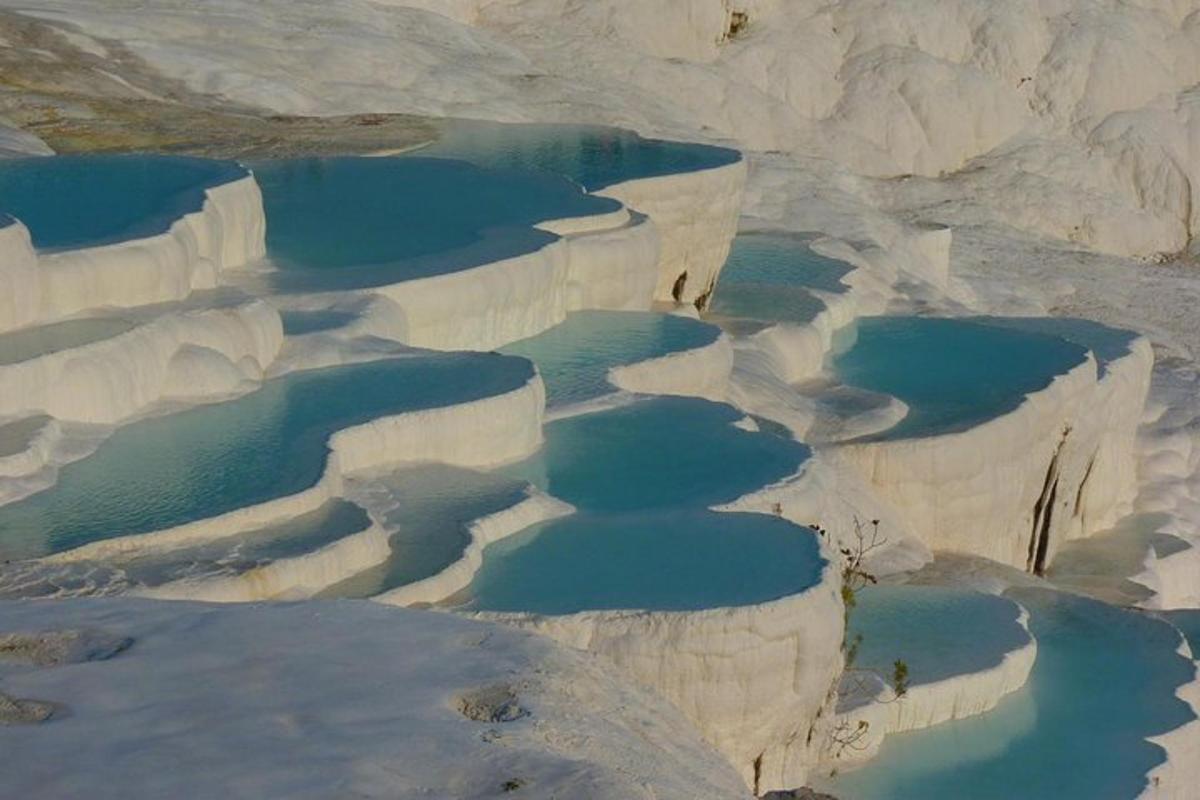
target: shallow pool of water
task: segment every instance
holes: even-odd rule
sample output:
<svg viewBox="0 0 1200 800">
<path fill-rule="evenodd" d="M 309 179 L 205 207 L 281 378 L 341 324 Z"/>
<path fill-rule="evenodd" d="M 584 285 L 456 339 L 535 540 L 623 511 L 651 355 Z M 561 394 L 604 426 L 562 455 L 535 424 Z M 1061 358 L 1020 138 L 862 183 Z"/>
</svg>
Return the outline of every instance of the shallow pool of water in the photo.
<svg viewBox="0 0 1200 800">
<path fill-rule="evenodd" d="M 1171 730 L 1193 718 L 1188 705 L 1174 696 L 1176 688 L 1191 679 L 1195 665 L 1175 653 L 1179 634 L 1168 625 L 1145 615 L 1124 611 L 1087 599 L 1045 590 L 1018 590 L 1009 594 L 1031 612 L 1031 629 L 1039 644 L 1038 656 L 1027 687 L 1003 700 L 993 712 L 921 731 L 888 736 L 878 757 L 863 768 L 817 784 L 844 800 L 958 800 L 969 797 L 973 800 L 1134 798 L 1145 788 L 1145 773 L 1163 761 L 1164 751 L 1144 738 Z"/>
<path fill-rule="evenodd" d="M 0 334 L 0 365 L 9 365 L 37 358 L 47 354 L 78 347 L 117 336 L 136 327 L 137 323 L 119 318 L 93 318 L 72 320 Z"/>
<path fill-rule="evenodd" d="M 812 321 L 827 306 L 811 290 L 840 294 L 849 288 L 840 280 L 852 269 L 847 263 L 818 254 L 809 247 L 812 236 L 784 234 L 751 233 L 735 236 L 729 257 L 722 271 L 711 304 L 712 313 L 726 317 L 805 324 Z"/>
<path fill-rule="evenodd" d="M 587 195 L 566 179 L 533 171 L 493 170 L 450 159 L 340 157 L 278 160 L 254 163 L 254 173 L 263 191 L 269 256 L 285 272 L 275 279 L 281 289 L 343 289 L 381 285 L 460 270 L 538 250 L 557 238 L 532 226 L 543 221 L 613 212 L 621 207 L 616 201 Z"/>
<path fill-rule="evenodd" d="M 311 553 L 350 535 L 366 530 L 370 525 L 370 519 L 363 510 L 354 504 L 335 499 L 313 512 L 282 523 L 194 546 L 154 552 L 106 561 L 107 565 L 120 569 L 131 583 L 138 586 L 155 587 L 175 581 L 205 579 L 236 575 L 275 561 Z"/>
<path fill-rule="evenodd" d="M 60 250 L 107 244 L 163 233 L 177 218 L 202 208 L 205 189 L 239 179 L 247 174 L 244 168 L 232 162 L 176 156 L 137 154 L 133 155 L 88 155 L 0 160 L 0 208 L 23 223 L 30 231 L 34 246 L 40 250 Z"/>
<path fill-rule="evenodd" d="M 720 328 L 682 316 L 642 312 L 585 311 L 570 314 L 566 321 L 538 336 L 508 345 L 500 351 L 529 358 L 537 365 L 546 385 L 548 406 L 561 406 L 588 400 L 613 392 L 615 388 L 607 380 L 607 373 L 613 367 L 632 364 L 674 352 L 679 352 L 709 345 L 720 336 Z"/>
<path fill-rule="evenodd" d="M 376 504 L 388 507 L 383 519 L 384 526 L 395 531 L 390 538 L 391 554 L 386 561 L 326 589 L 321 595 L 327 597 L 369 597 L 435 575 L 459 559 L 470 542 L 469 525 L 477 519 L 513 506 L 525 499 L 527 483 L 500 474 L 479 472 L 438 464 L 426 464 L 356 481 L 355 495 L 369 495 Z"/>
<path fill-rule="evenodd" d="M 534 458 L 505 469 L 506 474 L 525 480 L 578 508 L 593 511 L 623 511 L 723 504 L 795 473 L 812 452 L 805 445 L 762 432 L 750 432 L 733 426 L 744 416 L 731 406 L 692 398 L 660 397 L 613 409 L 560 419 L 545 425 L 545 446 Z"/>
<path fill-rule="evenodd" d="M 1019 622 L 1020 608 L 1006 598 L 960 589 L 920 586 L 873 586 L 857 592 L 857 605 L 850 615 L 850 635 L 862 635 L 856 666 L 890 676 L 893 661 L 900 659 L 908 665 L 911 685 L 935 682 L 952 676 L 981 671 L 999 665 L 1005 654 L 1025 646 L 1031 638 Z"/>
<path fill-rule="evenodd" d="M 918 317 L 873 317 L 858 319 L 853 332 L 853 343 L 832 357 L 832 370 L 841 381 L 853 387 L 895 396 L 909 406 L 908 416 L 876 438 L 896 439 L 935 435 L 963 430 L 1016 409 L 1028 394 L 1047 388 L 1053 379 L 1087 360 L 1087 350 L 1079 344 L 1039 332 L 1013 329 L 966 320 Z"/>
<path fill-rule="evenodd" d="M 741 157 L 736 150 L 699 144 L 642 138 L 631 131 L 605 127 L 556 124 L 513 124 L 460 120 L 448 121 L 439 141 L 415 151 L 417 155 L 457 158 L 493 168 L 536 169 L 566 176 L 591 192 L 623 181 L 713 168 L 737 162 Z"/>
<path fill-rule="evenodd" d="M 1110 363 L 1129 354 L 1132 343 L 1139 337 L 1132 331 L 1111 327 L 1088 319 L 1053 317 L 979 317 L 970 319 L 985 324 L 1046 334 L 1072 342 L 1091 351 L 1096 359 L 1100 375 L 1104 375 Z"/>
<path fill-rule="evenodd" d="M 770 515 L 681 510 L 665 512 L 599 516 L 580 514 L 538 525 L 485 548 L 482 567 L 468 591 L 470 609 L 565 614 L 586 610 L 619 609 L 688 610 L 762 603 L 802 591 L 818 582 L 823 564 L 816 537 L 807 529 Z"/>
<path fill-rule="evenodd" d="M 451 354 L 393 359 L 295 374 L 267 382 L 261 389 L 238 399 L 137 422 L 118 429 L 92 456 L 62 468 L 56 486 L 0 509 L 0 557 L 28 557 L 75 547 L 91 541 L 167 528 L 296 493 L 315 484 L 325 469 L 328 437 L 335 431 L 398 412 L 465 402 L 519 388 L 532 376 L 532 366 L 526 360 L 492 354 Z"/>
</svg>

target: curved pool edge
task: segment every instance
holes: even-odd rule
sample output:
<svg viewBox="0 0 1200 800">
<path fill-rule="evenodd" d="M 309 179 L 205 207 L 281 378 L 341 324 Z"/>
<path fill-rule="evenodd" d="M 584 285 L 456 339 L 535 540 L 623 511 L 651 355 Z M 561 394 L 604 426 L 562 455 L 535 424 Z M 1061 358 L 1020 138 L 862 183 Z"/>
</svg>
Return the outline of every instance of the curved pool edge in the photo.
<svg viewBox="0 0 1200 800">
<path fill-rule="evenodd" d="M 483 552 L 488 545 L 513 535 L 533 525 L 570 515 L 576 510 L 571 505 L 530 487 L 522 500 L 514 505 L 475 520 L 468 525 L 470 541 L 459 558 L 437 573 L 415 582 L 389 590 L 369 599 L 389 605 L 406 606 L 441 603 L 466 588 L 475 577 L 483 561 Z"/>
<path fill-rule="evenodd" d="M 816 765 L 819 737 L 809 735 L 831 705 L 831 690 L 842 668 L 841 640 L 843 623 L 839 573 L 824 542 L 820 549 L 825 562 L 818 583 L 797 593 L 759 604 L 688 611 L 587 611 L 557 616 L 501 612 L 459 612 L 473 618 L 497 622 L 543 634 L 561 643 L 599 655 L 637 683 L 648 686 L 679 708 L 699 729 L 703 737 L 728 759 L 749 787 L 760 792 L 805 784 L 809 769 Z"/>
<path fill-rule="evenodd" d="M 237 389 L 238 380 L 259 380 L 278 356 L 284 340 L 278 313 L 263 300 L 248 297 L 204 308 L 172 308 L 150 318 L 136 321 L 129 330 L 106 339 L 47 353 L 26 361 L 0 366 L 0 416 L 43 412 L 65 421 L 107 424 L 123 421 L 163 399 L 186 391 L 187 399 L 221 396 Z"/>
<path fill-rule="evenodd" d="M 536 371 L 517 389 L 468 402 L 383 416 L 367 423 L 341 429 L 329 436 L 326 465 L 316 484 L 297 493 L 162 530 L 96 541 L 41 557 L 48 563 L 103 559 L 144 550 L 165 549 L 220 539 L 284 521 L 314 511 L 330 500 L 341 496 L 345 476 L 381 467 L 431 461 L 466 467 L 491 467 L 523 458 L 537 451 L 542 441 L 542 417 L 544 413 L 544 387 Z"/>
<path fill-rule="evenodd" d="M 657 228 L 643 215 L 631 215 L 623 225 L 560 236 L 535 251 L 450 273 L 397 282 L 360 291 L 389 301 L 386 307 L 376 308 L 370 319 L 349 327 L 348 335 L 369 332 L 414 346 L 442 350 L 493 350 L 517 340 L 533 337 L 562 322 L 569 312 L 579 310 L 649 310 L 659 243 Z"/>
<path fill-rule="evenodd" d="M 1193 796 L 1196 786 L 1200 786 L 1200 653 L 1192 652 L 1184 638 L 1179 653 L 1191 656 L 1196 663 L 1195 674 L 1191 681 L 1177 688 L 1175 695 L 1192 709 L 1193 720 L 1162 735 L 1148 737 L 1148 741 L 1161 747 L 1165 753 L 1165 760 L 1146 774 L 1147 783 L 1137 800 L 1187 800 Z"/>
<path fill-rule="evenodd" d="M 630 364 L 616 366 L 608 369 L 607 382 L 618 389 L 636 394 L 690 396 L 716 401 L 725 401 L 728 395 L 734 360 L 734 351 L 731 338 L 722 331 L 712 342 L 697 347 L 676 351 Z"/>
<path fill-rule="evenodd" d="M 372 520 L 368 527 L 302 555 L 277 559 L 235 575 L 197 579 L 181 579 L 151 588 L 136 588 L 127 595 L 142 598 L 231 603 L 283 599 L 287 600 L 306 599 L 350 576 L 384 561 L 390 553 L 389 532 Z"/>
<path fill-rule="evenodd" d="M 1136 490 L 1134 442 L 1148 390 L 1154 355 L 1147 340 L 1139 336 L 1131 345 L 1129 354 L 1110 363 L 1105 375 L 1099 376 L 1094 355 L 1066 373 L 1056 376 L 1045 389 L 1027 395 L 1016 409 L 965 430 L 919 438 L 835 444 L 825 450 L 856 469 L 881 495 L 899 508 L 930 547 L 985 556 L 1013 566 L 1039 572 L 1051 563 L 1061 542 L 1105 529 L 1128 511 Z"/>
<path fill-rule="evenodd" d="M 265 219 L 261 191 L 249 170 L 245 175 L 228 182 L 205 188 L 201 208 L 175 219 L 165 232 L 143 238 L 90 247 L 37 254 L 37 321 L 48 322 L 105 306 L 124 308 L 185 299 L 194 290 L 216 287 L 222 273 L 265 256 Z"/>
</svg>

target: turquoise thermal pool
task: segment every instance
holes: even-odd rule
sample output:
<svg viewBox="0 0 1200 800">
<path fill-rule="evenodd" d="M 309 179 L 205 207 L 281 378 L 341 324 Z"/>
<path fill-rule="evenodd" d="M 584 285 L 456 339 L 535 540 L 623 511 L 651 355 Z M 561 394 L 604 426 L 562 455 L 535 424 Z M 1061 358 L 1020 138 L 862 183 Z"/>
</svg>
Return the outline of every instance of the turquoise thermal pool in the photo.
<svg viewBox="0 0 1200 800">
<path fill-rule="evenodd" d="M 805 445 L 764 432 L 750 432 L 733 426 L 744 416 L 731 406 L 692 398 L 659 397 L 604 411 L 563 418 L 546 424 L 544 449 L 529 460 L 505 469 L 506 474 L 523 479 L 582 510 L 609 512 L 710 506 L 730 501 L 796 473 L 812 452 Z"/>
<path fill-rule="evenodd" d="M 416 151 L 416 155 L 455 158 L 497 169 L 536 169 L 567 177 L 590 192 L 626 181 L 710 169 L 738 162 L 742 158 L 738 151 L 714 146 L 643 138 L 630 131 L 607 127 L 551 124 L 512 124 L 458 120 L 450 120 L 436 142 Z"/>
<path fill-rule="evenodd" d="M 801 591 L 817 583 L 824 565 L 814 533 L 773 515 L 712 512 L 706 507 L 729 501 L 795 473 L 811 452 L 803 445 L 767 433 L 747 431 L 733 426 L 742 416 L 730 406 L 687 398 L 646 399 L 633 405 L 561 419 L 547 425 L 545 446 L 538 456 L 507 470 L 577 507 L 577 514 L 535 526 L 485 548 L 480 572 L 465 593 L 467 605 L 476 609 L 565 614 L 588 609 L 690 610 L 761 603 Z"/>
<path fill-rule="evenodd" d="M 321 595 L 331 597 L 369 597 L 435 575 L 459 559 L 470 542 L 469 525 L 477 519 L 513 506 L 525 499 L 527 483 L 495 473 L 484 473 L 438 464 L 424 464 L 364 480 L 363 493 L 375 497 L 384 496 L 388 499 L 382 525 L 394 532 L 390 538 L 391 555 L 386 561 L 326 589 Z"/>
<path fill-rule="evenodd" d="M 918 317 L 874 317 L 857 320 L 852 345 L 833 356 L 832 367 L 838 379 L 851 386 L 896 397 L 910 407 L 907 416 L 877 438 L 896 439 L 936 435 L 964 430 L 1016 409 L 1028 394 L 1044 389 L 1056 378 L 1087 360 L 1087 348 L 1053 335 L 966 320 Z"/>
<path fill-rule="evenodd" d="M 129 320 L 109 317 L 72 320 L 0 334 L 0 365 L 10 365 L 34 359 L 48 354 L 78 347 L 117 336 L 136 327 L 137 323 Z"/>
<path fill-rule="evenodd" d="M 1096 358 L 1099 374 L 1104 375 L 1110 362 L 1129 355 L 1132 344 L 1139 336 L 1131 331 L 1112 327 L 1086 319 L 1055 317 L 977 317 L 972 319 L 983 324 L 1039 333 L 1057 337 L 1074 343 L 1091 351 Z"/>
<path fill-rule="evenodd" d="M 819 783 L 843 800 L 932 800 L 1038 798 L 1069 800 L 1138 796 L 1146 784 L 1145 774 L 1164 760 L 1164 750 L 1144 739 L 1184 725 L 1193 715 L 1186 703 L 1174 696 L 1177 688 L 1192 679 L 1195 665 L 1176 653 L 1180 635 L 1166 623 L 1076 596 L 1039 589 L 1010 591 L 1009 595 L 1031 612 L 1030 628 L 1038 643 L 1039 653 L 1026 687 L 1001 701 L 997 709 L 978 717 L 946 723 L 926 730 L 888 736 L 878 757 L 862 768 Z"/>
<path fill-rule="evenodd" d="M 720 328 L 686 317 L 645 312 L 585 311 L 570 314 L 564 322 L 540 335 L 503 347 L 502 352 L 529 358 L 537 365 L 546 385 L 548 406 L 561 406 L 588 400 L 616 391 L 606 379 L 609 369 L 712 344 L 720 335 Z"/>
<path fill-rule="evenodd" d="M 805 590 L 819 581 L 823 564 L 816 537 L 808 530 L 772 515 L 679 510 L 660 513 L 602 516 L 578 514 L 533 527 L 486 548 L 482 567 L 471 587 L 470 609 L 565 615 L 585 610 L 638 609 L 685 611 L 763 603 Z"/>
<path fill-rule="evenodd" d="M 118 429 L 93 455 L 61 468 L 56 485 L 17 503 L 0 507 L 0 557 L 30 557 L 68 549 L 97 540 L 164 529 L 293 494 L 315 485 L 325 469 L 328 437 L 335 431 L 391 414 L 465 402 L 520 388 L 534 375 L 526 360 L 492 354 L 450 354 L 392 359 L 300 373 L 269 381 L 256 391 L 238 399 L 137 422 Z"/>
<path fill-rule="evenodd" d="M 245 177 L 248 171 L 232 162 L 186 157 L 142 154 L 136 155 L 90 155 L 0 160 L 0 208 L 29 228 L 35 248 L 51 251 L 109 244 L 164 233 L 177 218 L 202 209 L 206 189 Z"/>
<path fill-rule="evenodd" d="M 531 171 L 491 170 L 449 159 L 340 157 L 265 161 L 254 164 L 255 176 L 263 190 L 269 256 L 282 271 L 273 280 L 283 289 L 345 289 L 375 286 L 452 272 L 538 250 L 558 238 L 533 226 L 549 220 L 610 213 L 621 209 L 618 201 L 588 195 L 564 178 Z"/>
<path fill-rule="evenodd" d="M 734 238 L 729 258 L 722 270 L 711 306 L 712 313 L 725 317 L 787 322 L 802 324 L 810 322 L 827 306 L 811 290 L 837 294 L 844 293 L 848 288 L 840 279 L 852 270 L 848 263 L 817 254 L 809 245 L 814 237 L 799 235 L 743 233 Z"/>
<path fill-rule="evenodd" d="M 982 671 L 999 665 L 1005 655 L 1028 644 L 1031 636 L 1019 622 L 1020 610 L 1016 603 L 1006 598 L 965 590 L 931 586 L 873 586 L 856 593 L 856 606 L 851 615 L 850 636 L 862 635 L 856 665 L 889 676 L 893 661 L 900 658 L 908 665 L 911 685 L 934 682 L 957 675 Z"/>
</svg>

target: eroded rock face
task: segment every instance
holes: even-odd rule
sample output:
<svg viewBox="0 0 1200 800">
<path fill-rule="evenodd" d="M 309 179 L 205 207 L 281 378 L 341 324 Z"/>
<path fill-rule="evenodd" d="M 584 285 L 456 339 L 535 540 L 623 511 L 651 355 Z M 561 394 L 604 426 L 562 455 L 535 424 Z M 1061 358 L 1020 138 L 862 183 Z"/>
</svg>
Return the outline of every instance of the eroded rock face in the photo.
<svg viewBox="0 0 1200 800">
<path fill-rule="evenodd" d="M 36 724 L 47 720 L 56 712 L 53 704 L 40 701 L 16 699 L 0 691 L 0 726 L 7 725 Z"/>
<path fill-rule="evenodd" d="M 13 662 L 40 667 L 49 667 L 77 663 L 108 660 L 128 649 L 134 643 L 131 638 L 112 635 L 102 631 L 82 629 L 29 634 L 19 633 L 0 635 L 0 662 Z"/>
<path fill-rule="evenodd" d="M 798 789 L 772 791 L 761 796 L 761 800 L 839 800 L 832 795 L 821 793 L 807 787 L 802 787 Z"/>
<path fill-rule="evenodd" d="M 461 695 L 457 701 L 457 707 L 460 713 L 469 719 L 480 722 L 500 723 L 511 722 L 529 715 L 528 711 L 520 706 L 517 696 L 512 687 L 501 684 L 481 688 Z"/>
</svg>

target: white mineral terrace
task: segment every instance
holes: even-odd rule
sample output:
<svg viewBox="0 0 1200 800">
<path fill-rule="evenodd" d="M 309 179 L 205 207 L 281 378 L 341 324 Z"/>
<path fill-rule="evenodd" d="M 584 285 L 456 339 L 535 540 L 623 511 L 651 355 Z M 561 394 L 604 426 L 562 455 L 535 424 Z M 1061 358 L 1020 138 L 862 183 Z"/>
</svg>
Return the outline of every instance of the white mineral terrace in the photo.
<svg viewBox="0 0 1200 800">
<path fill-rule="evenodd" d="M 380 636 L 355 637 L 360 618 L 383 637 L 396 632 L 437 642 L 398 677 L 439 687 L 386 712 L 389 722 L 413 716 L 469 759 L 481 736 L 461 734 L 450 697 L 464 683 L 516 683 L 535 655 L 563 668 L 554 678 L 523 678 L 535 718 L 563 736 L 556 745 L 527 725 L 515 737 L 538 764 L 587 752 L 601 784 L 643 790 L 649 759 L 662 751 L 696 769 L 693 785 L 673 778 L 656 797 L 719 797 L 803 786 L 820 768 L 855 765 L 876 755 L 885 737 L 987 713 L 1026 684 L 1039 652 L 1032 635 L 985 668 L 915 682 L 901 699 L 876 682 L 865 701 L 843 698 L 846 624 L 840 553 L 860 523 L 878 519 L 888 538 L 864 563 L 878 577 L 920 569 L 943 551 L 985 558 L 1041 576 L 1066 543 L 1095 535 L 1152 506 L 1146 475 L 1187 478 L 1191 440 L 1162 426 L 1158 451 L 1146 448 L 1155 416 L 1145 410 L 1155 365 L 1150 340 L 1140 337 L 1101 367 L 1094 353 L 997 416 L 959 431 L 892 440 L 881 435 L 910 411 L 899 398 L 853 391 L 837 382 L 830 364 L 840 332 L 860 318 L 904 311 L 966 315 L 973 296 L 953 275 L 949 226 L 902 223 L 865 237 L 824 235 L 809 244 L 815 253 L 846 262 L 845 292 L 811 291 L 823 306 L 809 322 L 716 320 L 726 328 L 709 342 L 607 369 L 615 395 L 564 413 L 577 416 L 658 394 L 700 398 L 734 405 L 745 431 L 774 426 L 813 449 L 796 473 L 711 509 L 777 516 L 799 525 L 820 524 L 823 565 L 815 585 L 768 602 L 688 611 L 588 610 L 560 615 L 463 611 L 484 622 L 379 607 L 440 605 L 451 610 L 481 569 L 486 547 L 577 511 L 554 491 L 529 486 L 507 506 L 467 521 L 465 548 L 447 567 L 374 596 L 375 603 L 236 609 L 160 605 L 149 599 L 239 602 L 310 598 L 389 559 L 396 529 L 365 487 L 383 469 L 433 463 L 486 471 L 529 458 L 545 444 L 546 385 L 536 370 L 519 385 L 486 396 L 378 416 L 331 432 L 317 481 L 301 491 L 159 530 L 94 540 L 42 557 L 35 567 L 53 572 L 185 551 L 287 523 L 341 500 L 357 505 L 368 521 L 343 537 L 239 570 L 132 587 L 110 617 L 98 600 L 67 603 L 57 622 L 45 607 L 19 603 L 0 627 L 91 624 L 149 641 L 169 673 L 148 685 L 157 702 L 190 676 L 175 627 L 195 623 L 224 637 L 219 660 L 231 670 L 245 667 L 239 651 L 284 625 L 307 625 L 347 647 L 395 656 Z M 263 197 L 252 175 L 206 190 L 202 209 L 175 219 L 164 234 L 101 246 L 38 254 L 20 221 L 0 220 L 0 338 L 49 328 L 52 324 L 116 320 L 125 329 L 0 364 L 0 502 L 15 501 L 52 486 L 60 467 L 86 458 L 123 426 L 249 395 L 272 382 L 323 368 L 429 356 L 421 351 L 489 351 L 542 334 L 579 311 L 660 311 L 702 318 L 729 255 L 746 199 L 747 159 L 721 166 L 616 183 L 595 193 L 621 201 L 619 211 L 539 223 L 555 237 L 535 250 L 451 272 L 359 289 L 272 293 Z M 71 707 L 58 749 L 104 728 L 87 692 L 108 692 L 123 706 L 151 658 L 139 646 L 96 671 L 84 688 L 32 671 L 0 685 Z M 1195 604 L 1200 550 L 1186 547 L 1146 561 L 1131 579 L 1157 592 L 1149 607 Z M 1194 722 L 1155 738 L 1169 757 L 1150 774 L 1163 789 L 1146 797 L 1185 797 L 1200 757 Z M 87 774 L 66 768 L 53 785 L 69 792 L 126 763 L 98 759 Z M 330 329 L 285 335 L 286 314 L 343 314 Z M 289 684 L 253 706 L 260 714 L 289 714 L 301 690 Z M 868 720 L 862 748 L 832 752 L 831 731 Z M 258 736 L 262 719 L 237 713 L 209 735 Z M 323 680 L 348 664 L 327 647 L 319 659 L 292 658 Z M 171 722 L 143 712 L 144 730 L 118 740 L 159 752 L 153 734 Z M 484 664 L 477 641 L 495 635 L 509 671 Z M 335 759 L 347 785 L 372 784 L 372 769 Z M 343 697 L 349 719 L 378 720 L 361 695 Z M 38 779 L 25 763 L 0 785 L 35 786 Z M 389 661 L 356 666 L 359 678 L 377 680 Z M 254 692 L 239 683 L 222 702 L 249 703 Z M 646 752 L 629 753 L 627 726 L 648 742 Z M 191 762 L 154 786 L 181 786 Z M 1195 707 L 1199 697 L 1193 681 L 1178 692 Z M 585 695 L 586 726 L 570 702 Z M 403 752 L 421 771 L 428 754 Z M 286 747 L 271 738 L 267 749 L 280 758 Z M 548 790 L 553 764 L 537 773 Z"/>
<path fill-rule="evenodd" d="M 150 237 L 97 246 L 46 253 L 34 253 L 27 232 L 19 222 L 0 229 L 0 268 L 13 292 L 11 305 L 0 309 L 0 331 L 55 321 L 91 309 L 106 307 L 129 307 L 184 299 L 194 290 L 216 287 L 222 273 L 265 255 L 265 221 L 260 190 L 251 175 L 206 189 L 202 208 L 175 220 L 166 232 Z"/>
</svg>

